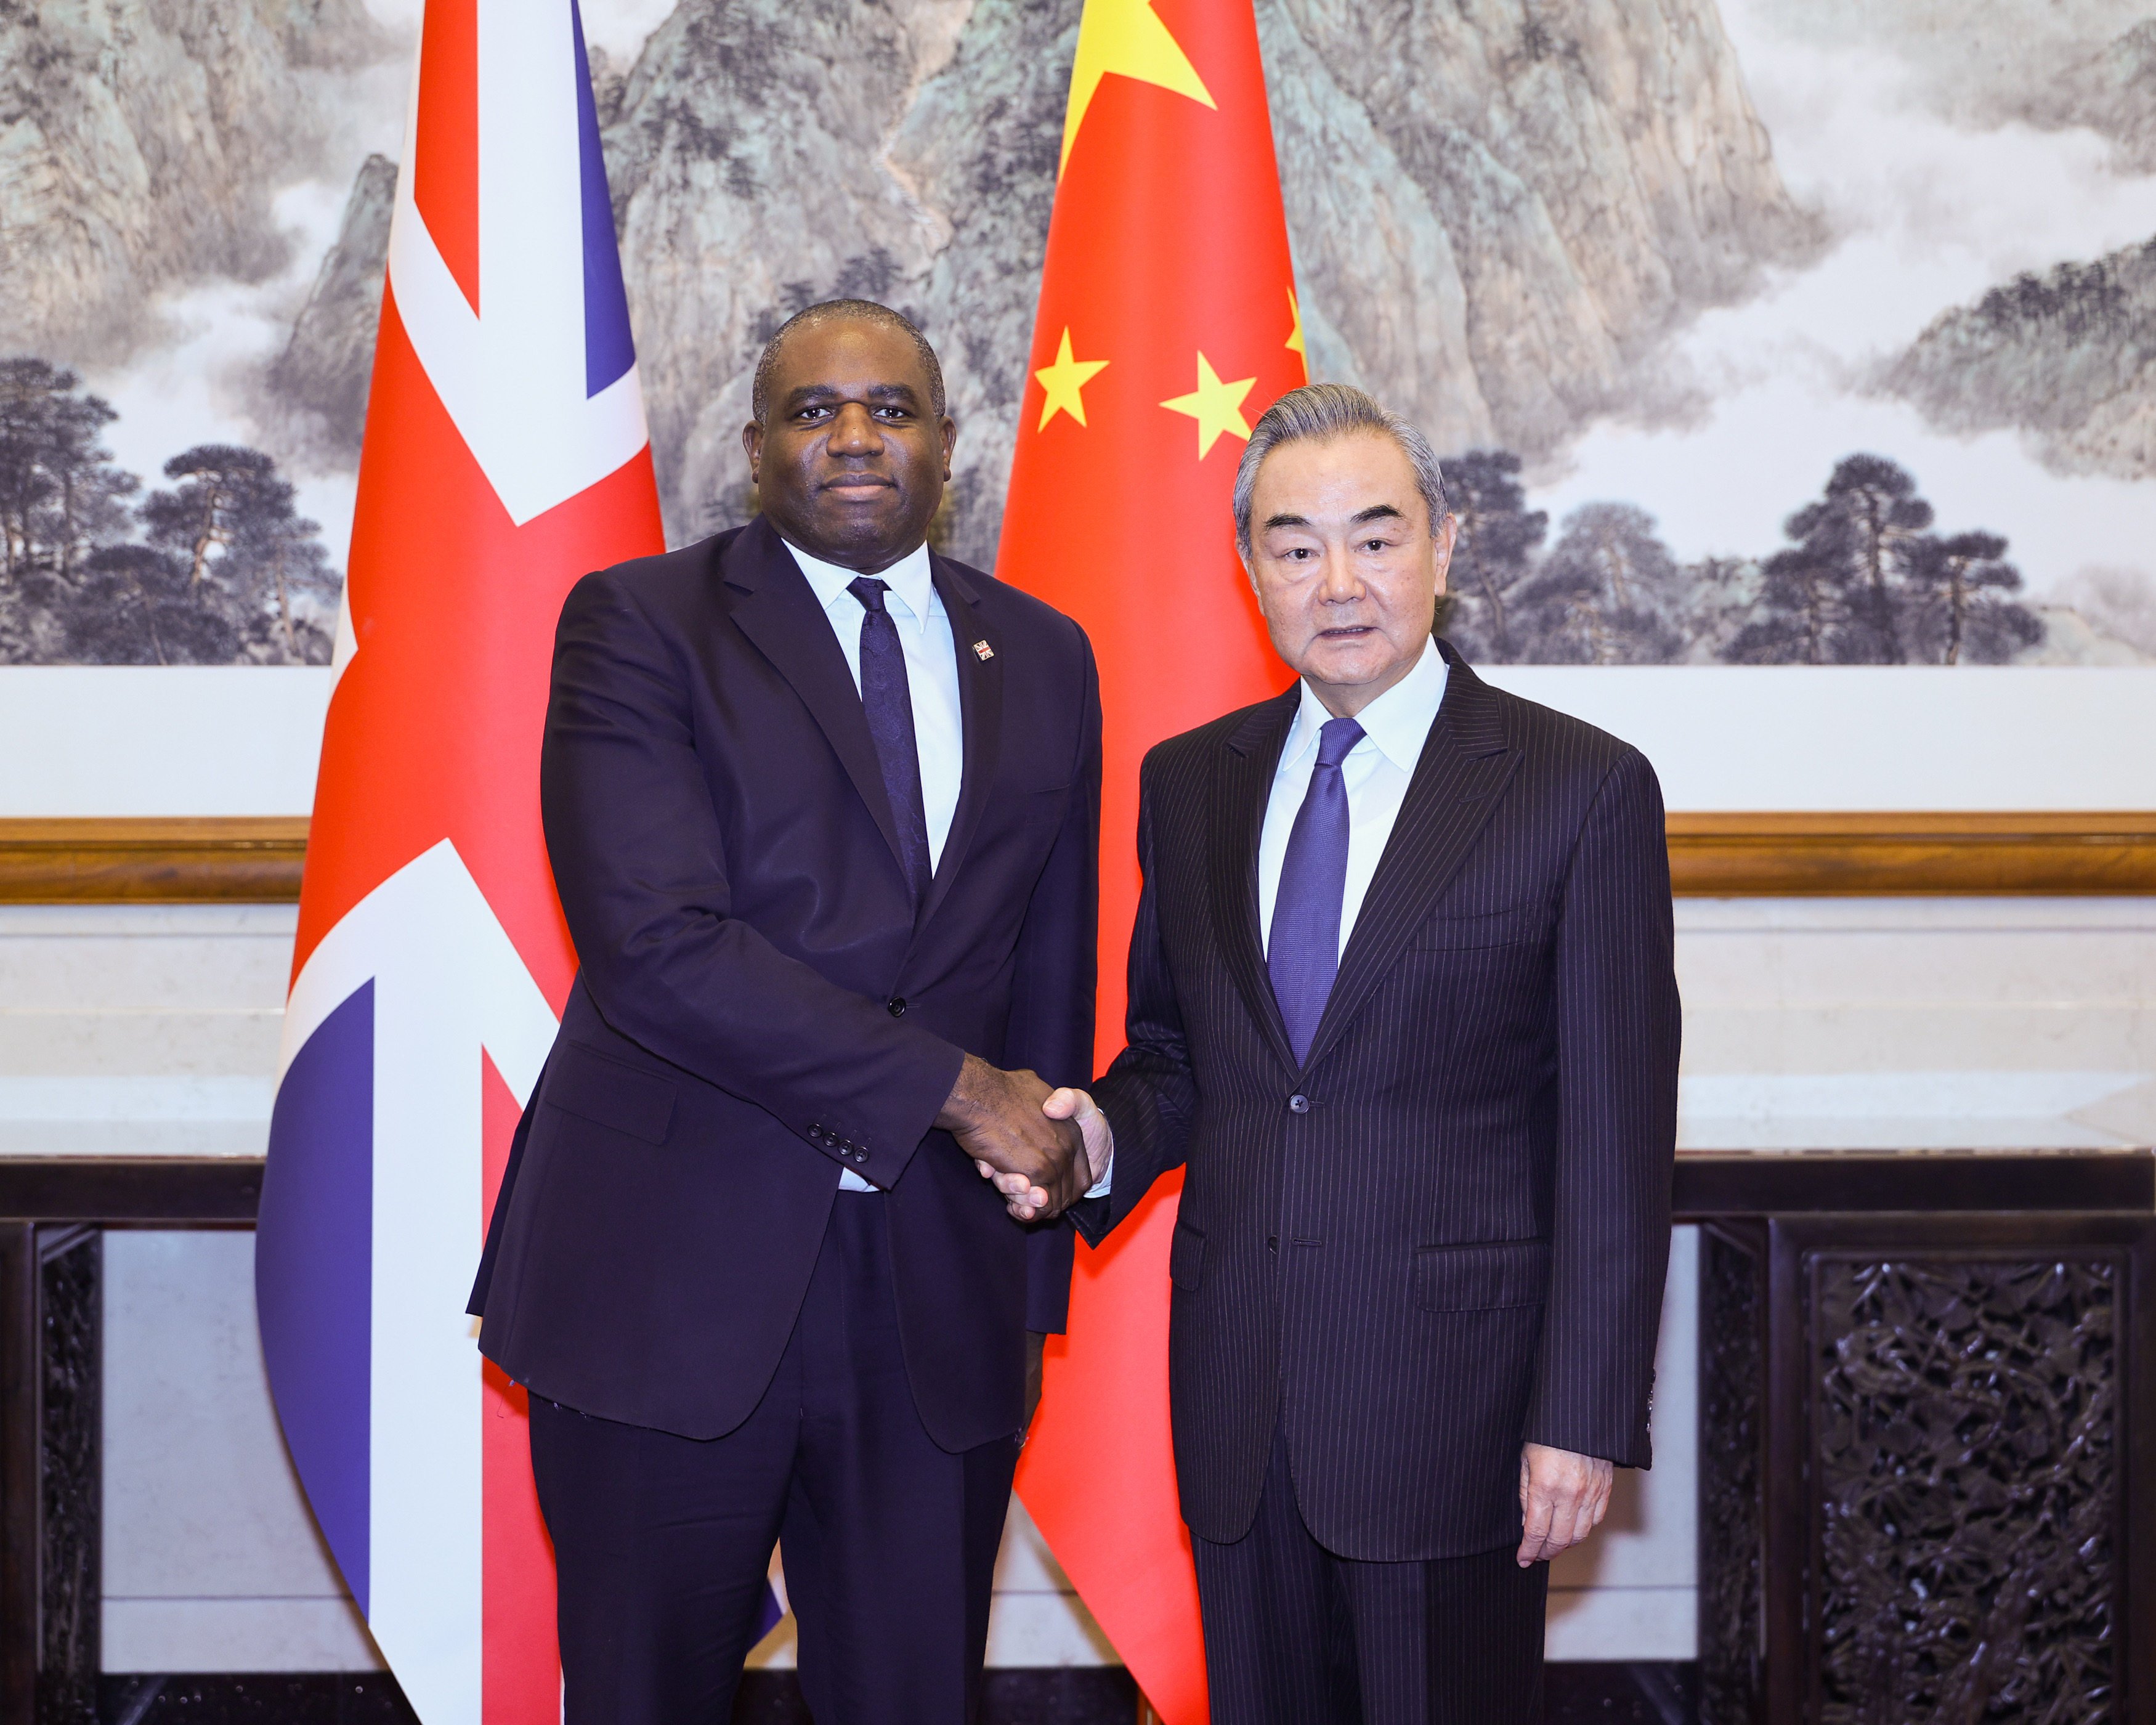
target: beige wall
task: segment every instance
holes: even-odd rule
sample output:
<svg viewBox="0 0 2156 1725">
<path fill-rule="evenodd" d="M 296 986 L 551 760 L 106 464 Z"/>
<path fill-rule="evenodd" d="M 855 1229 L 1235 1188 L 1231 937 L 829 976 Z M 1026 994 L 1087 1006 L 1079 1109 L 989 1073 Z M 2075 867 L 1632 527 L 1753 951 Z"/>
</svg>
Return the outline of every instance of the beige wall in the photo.
<svg viewBox="0 0 2156 1725">
<path fill-rule="evenodd" d="M 2116 1142 L 2156 1137 L 2156 900 L 1825 901 L 1682 901 L 1679 967 L 1686 1003 L 1685 1137 L 1696 1147 L 1761 1143 Z M 105 1652 L 110 1670 L 321 1669 L 369 1665 L 374 1658 L 299 1500 L 267 1401 L 252 1322 L 250 1235 L 117 1234 L 108 1240 Z M 254 1153 L 264 1136 L 293 917 L 282 907 L 0 907 L 0 1153 Z M 1653 1474 L 1625 1476 L 1604 1534 L 1553 1574 L 1550 1648 L 1558 1658 L 1684 1658 L 1693 1646 L 1693 1241 L 1680 1233 L 1664 1329 Z M 1011 1666 L 1091 1661 L 1112 1657 L 1019 1513 L 999 1571 L 991 1657 Z M 784 1627 L 762 1656 L 791 1657 Z"/>
</svg>

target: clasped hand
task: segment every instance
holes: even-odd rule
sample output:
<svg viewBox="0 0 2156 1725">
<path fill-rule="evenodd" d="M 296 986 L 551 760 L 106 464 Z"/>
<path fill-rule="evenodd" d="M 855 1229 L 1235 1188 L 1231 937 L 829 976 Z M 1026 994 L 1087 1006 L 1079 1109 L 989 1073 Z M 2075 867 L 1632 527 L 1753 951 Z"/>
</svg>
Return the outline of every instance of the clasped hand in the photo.
<svg viewBox="0 0 2156 1725">
<path fill-rule="evenodd" d="M 951 1132 L 979 1171 L 1004 1196 L 1010 1215 L 1024 1222 L 1059 1215 L 1094 1184 L 1106 1164 L 1106 1118 L 1082 1091 L 1051 1088 L 1032 1070 L 1005 1071 L 969 1053 L 936 1124 Z"/>
</svg>

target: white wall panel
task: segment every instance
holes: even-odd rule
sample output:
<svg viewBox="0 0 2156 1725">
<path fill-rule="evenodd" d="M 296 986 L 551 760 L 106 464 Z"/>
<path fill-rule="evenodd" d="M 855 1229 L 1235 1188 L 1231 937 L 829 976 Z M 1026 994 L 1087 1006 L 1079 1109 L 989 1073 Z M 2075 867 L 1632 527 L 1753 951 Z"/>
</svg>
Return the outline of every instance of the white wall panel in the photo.
<svg viewBox="0 0 2156 1725">
<path fill-rule="evenodd" d="M 254 1319 L 252 1232 L 236 1230 L 110 1232 L 105 1238 L 105 1495 L 103 1524 L 103 1658 L 107 1671 L 167 1672 L 373 1669 L 379 1661 L 302 1498 L 270 1400 Z"/>
<path fill-rule="evenodd" d="M 2156 752 L 2136 745 L 2156 724 L 2156 669 L 1999 667 L 1496 667 L 1483 670 L 1492 683 L 1599 725 L 1643 748 L 1656 766 L 1673 810 L 2051 810 L 2145 809 L 2156 805 Z M 0 736 L 38 737 L 40 746 L 0 757 L 0 816 L 295 815 L 309 810 L 331 675 L 326 668 L 0 667 Z"/>
</svg>

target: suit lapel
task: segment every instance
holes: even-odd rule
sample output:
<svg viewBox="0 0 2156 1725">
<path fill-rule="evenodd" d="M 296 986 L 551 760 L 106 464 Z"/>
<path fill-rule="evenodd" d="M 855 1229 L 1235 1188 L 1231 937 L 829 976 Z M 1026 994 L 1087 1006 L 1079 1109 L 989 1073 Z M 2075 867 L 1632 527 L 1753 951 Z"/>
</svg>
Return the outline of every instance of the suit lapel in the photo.
<svg viewBox="0 0 2156 1725">
<path fill-rule="evenodd" d="M 1228 968 L 1249 1009 L 1282 1065 L 1291 1072 L 1296 1065 L 1265 968 L 1259 919 L 1257 856 L 1273 778 L 1300 701 L 1300 683 L 1253 711 L 1224 745 L 1211 789 L 1209 882 L 1215 924 Z"/>
<path fill-rule="evenodd" d="M 731 614 L 737 625 L 789 684 L 815 719 L 883 835 L 903 879 L 905 864 L 887 791 L 860 698 L 829 619 L 784 543 L 761 516 L 742 531 L 724 553 L 721 577 L 734 593 Z"/>
<path fill-rule="evenodd" d="M 987 803 L 999 757 L 1004 707 L 1003 685 L 1005 660 L 1001 642 L 981 619 L 979 593 L 954 564 L 932 553 L 932 574 L 952 634 L 957 670 L 964 754 L 960 795 L 927 897 L 916 920 L 916 930 L 925 925 L 947 897 Z M 985 642 L 990 655 L 983 659 L 978 646 Z"/>
<path fill-rule="evenodd" d="M 1519 763 L 1520 750 L 1507 744 L 1496 700 L 1491 691 L 1449 647 L 1441 643 L 1449 667 L 1447 688 L 1342 958 L 1340 970 L 1310 1048 L 1306 1070 L 1321 1059 L 1396 962 L 1405 943 L 1472 850 Z"/>
</svg>

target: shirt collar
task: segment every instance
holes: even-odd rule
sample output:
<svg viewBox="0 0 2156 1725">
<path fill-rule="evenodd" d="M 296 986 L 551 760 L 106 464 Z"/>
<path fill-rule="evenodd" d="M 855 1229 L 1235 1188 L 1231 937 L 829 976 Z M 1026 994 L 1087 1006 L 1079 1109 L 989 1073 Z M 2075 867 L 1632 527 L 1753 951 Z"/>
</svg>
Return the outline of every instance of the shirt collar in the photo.
<svg viewBox="0 0 2156 1725">
<path fill-rule="evenodd" d="M 924 626 L 928 617 L 942 611 L 934 590 L 928 548 L 923 544 L 875 577 L 889 585 L 888 602 L 902 605 L 916 625 Z M 840 599 L 858 608 L 858 602 L 848 590 L 859 572 L 817 559 L 788 542 L 783 541 L 824 609 L 832 610 Z"/>
<path fill-rule="evenodd" d="M 1424 653 L 1407 675 L 1354 715 L 1368 744 L 1379 750 L 1394 766 L 1411 773 L 1416 766 L 1446 689 L 1448 667 L 1433 638 L 1425 643 Z M 1333 716 L 1305 680 L 1301 685 L 1301 699 L 1292 730 L 1281 758 L 1284 766 L 1316 747 L 1322 726 Z"/>
</svg>

